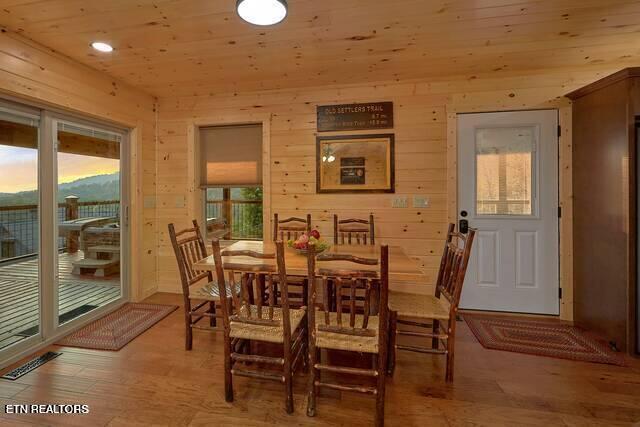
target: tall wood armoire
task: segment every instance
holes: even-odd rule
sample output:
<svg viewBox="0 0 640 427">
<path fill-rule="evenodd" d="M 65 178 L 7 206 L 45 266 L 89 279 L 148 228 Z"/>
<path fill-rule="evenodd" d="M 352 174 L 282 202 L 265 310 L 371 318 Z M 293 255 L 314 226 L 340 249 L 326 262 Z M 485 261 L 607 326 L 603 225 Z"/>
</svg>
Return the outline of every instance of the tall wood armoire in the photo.
<svg viewBox="0 0 640 427">
<path fill-rule="evenodd" d="M 576 324 L 596 332 L 621 351 L 633 354 L 637 351 L 637 219 L 637 122 L 640 118 L 640 68 L 628 68 L 568 94 L 573 103 L 573 215 L 574 317 Z"/>
</svg>

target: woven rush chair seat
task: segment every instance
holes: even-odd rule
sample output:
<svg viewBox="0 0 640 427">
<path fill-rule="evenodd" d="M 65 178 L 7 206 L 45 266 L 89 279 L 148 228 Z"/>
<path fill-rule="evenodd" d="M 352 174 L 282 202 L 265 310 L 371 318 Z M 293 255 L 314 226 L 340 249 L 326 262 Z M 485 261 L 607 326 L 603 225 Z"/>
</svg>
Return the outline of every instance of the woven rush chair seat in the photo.
<svg viewBox="0 0 640 427">
<path fill-rule="evenodd" d="M 388 373 L 393 376 L 395 365 L 396 350 L 402 350 L 430 354 L 442 355 L 446 357 L 445 381 L 449 383 L 453 381 L 454 374 L 456 319 L 466 271 L 476 230 L 470 227 L 466 234 L 455 231 L 455 224 L 450 222 L 448 229 L 435 287 L 435 295 L 414 294 L 406 292 L 390 291 L 388 295 L 390 314 Z M 427 346 L 411 343 L 398 343 L 397 338 L 400 335 L 426 338 Z M 398 325 L 409 325 L 411 329 L 398 328 Z"/>
<path fill-rule="evenodd" d="M 373 331 L 371 336 L 348 335 L 333 332 L 325 330 L 321 330 L 321 325 L 325 325 L 324 316 L 324 311 L 320 310 L 316 310 L 316 346 L 320 348 L 366 353 L 370 353 L 377 354 L 379 350 L 378 341 L 379 343 L 379 320 L 378 316 L 369 316 L 368 321 L 367 330 Z M 337 321 L 337 312 L 329 312 L 330 320 L 330 325 L 336 325 Z M 349 325 L 349 313 L 342 313 L 342 325 Z M 355 323 L 361 325 L 363 320 L 363 315 L 357 313 Z"/>
<path fill-rule="evenodd" d="M 226 257 L 243 256 L 261 260 L 256 268 L 248 268 L 223 262 L 219 239 L 212 239 L 212 245 L 218 286 L 221 295 L 226 296 L 228 283 L 240 283 L 240 295 L 233 294 L 228 304 L 220 304 L 224 329 L 224 354 L 225 398 L 226 402 L 234 402 L 233 378 L 240 376 L 255 379 L 276 381 L 284 386 L 285 396 L 285 411 L 290 414 L 294 412 L 293 388 L 293 375 L 300 366 L 306 367 L 308 358 L 307 310 L 305 305 L 299 308 L 290 306 L 290 294 L 286 269 L 284 243 L 280 240 L 275 242 L 276 254 L 263 253 L 250 250 L 225 250 Z M 254 342 L 268 342 L 282 349 L 282 355 L 274 356 L 269 352 L 265 352 L 264 346 L 254 346 Z M 264 264 L 266 259 L 276 259 L 276 267 Z M 274 278 L 279 277 L 277 288 Z M 271 365 L 271 369 L 267 369 L 265 365 Z M 257 287 L 257 299 L 254 293 Z"/>
<path fill-rule="evenodd" d="M 283 343 L 282 307 L 273 307 L 273 319 L 280 323 L 274 326 L 270 325 L 263 325 L 230 320 L 230 337 L 234 338 L 254 340 L 275 343 Z M 306 308 L 299 309 L 289 309 L 290 317 L 290 327 L 292 335 L 297 330 L 305 316 Z M 258 318 L 257 305 L 250 306 L 252 318 Z M 261 318 L 267 320 L 269 307 L 262 307 L 262 314 Z"/>
<path fill-rule="evenodd" d="M 198 284 L 193 285 L 189 287 L 189 298 L 194 299 L 210 301 L 220 301 L 220 295 L 219 288 L 217 282 L 213 281 L 204 285 Z M 231 298 L 232 292 L 231 287 L 227 284 L 227 298 Z M 237 296 L 240 292 L 240 286 L 235 284 L 235 293 Z"/>
<path fill-rule="evenodd" d="M 450 315 L 450 304 L 444 298 L 440 299 L 432 295 L 424 295 L 407 293 L 395 291 L 389 291 L 389 309 L 396 312 L 398 316 L 425 319 L 429 319 L 448 320 Z"/>
<path fill-rule="evenodd" d="M 385 381 L 388 349 L 388 246 L 380 246 L 380 258 L 365 258 L 344 254 L 316 254 L 316 244 L 310 244 L 307 255 L 309 283 L 308 292 L 309 312 L 307 316 L 309 336 L 309 360 L 310 374 L 308 380 L 307 415 L 313 417 L 316 413 L 316 397 L 321 388 L 369 394 L 375 396 L 376 407 L 375 427 L 384 426 Z M 357 353 L 360 358 L 371 362 L 371 369 L 335 363 L 329 353 L 334 350 Z M 357 384 L 350 378 L 347 382 L 345 376 L 362 378 Z M 338 374 L 328 378 L 325 373 Z M 375 378 L 375 386 L 370 382 Z M 369 379 L 363 384 L 365 378 Z"/>
</svg>

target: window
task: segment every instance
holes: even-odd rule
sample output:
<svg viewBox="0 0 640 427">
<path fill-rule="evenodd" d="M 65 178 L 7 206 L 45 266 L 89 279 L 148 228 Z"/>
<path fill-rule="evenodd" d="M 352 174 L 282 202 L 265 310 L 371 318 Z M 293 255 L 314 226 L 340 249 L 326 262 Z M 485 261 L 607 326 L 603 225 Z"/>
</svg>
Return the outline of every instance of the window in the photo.
<svg viewBox="0 0 640 427">
<path fill-rule="evenodd" d="M 206 211 L 207 233 L 208 237 L 216 237 L 237 240 L 261 240 L 263 236 L 263 224 L 262 187 L 245 187 L 243 188 L 212 188 L 206 189 Z"/>
<path fill-rule="evenodd" d="M 201 128 L 199 134 L 201 158 L 201 183 L 204 193 L 204 211 L 207 238 L 215 237 L 232 240 L 261 240 L 263 236 L 263 219 L 262 160 L 262 125 L 238 125 Z"/>
<path fill-rule="evenodd" d="M 476 215 L 531 215 L 534 211 L 533 201 L 534 197 L 532 192 L 534 175 L 536 129 L 532 127 L 513 127 L 509 128 L 488 128 L 476 130 Z"/>
</svg>

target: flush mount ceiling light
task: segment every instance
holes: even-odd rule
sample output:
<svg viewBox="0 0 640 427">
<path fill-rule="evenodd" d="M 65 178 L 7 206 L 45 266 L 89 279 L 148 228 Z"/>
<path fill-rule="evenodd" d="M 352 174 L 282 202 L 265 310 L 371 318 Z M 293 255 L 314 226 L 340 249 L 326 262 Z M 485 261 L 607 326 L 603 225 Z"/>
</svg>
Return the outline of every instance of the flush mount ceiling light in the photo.
<svg viewBox="0 0 640 427">
<path fill-rule="evenodd" d="M 287 15 L 287 4 L 286 0 L 237 0 L 236 6 L 238 15 L 244 20 L 254 25 L 267 26 L 276 24 L 284 20 Z"/>
<path fill-rule="evenodd" d="M 91 45 L 95 50 L 106 53 L 111 52 L 114 50 L 112 46 L 106 43 L 102 42 L 92 42 Z"/>
</svg>

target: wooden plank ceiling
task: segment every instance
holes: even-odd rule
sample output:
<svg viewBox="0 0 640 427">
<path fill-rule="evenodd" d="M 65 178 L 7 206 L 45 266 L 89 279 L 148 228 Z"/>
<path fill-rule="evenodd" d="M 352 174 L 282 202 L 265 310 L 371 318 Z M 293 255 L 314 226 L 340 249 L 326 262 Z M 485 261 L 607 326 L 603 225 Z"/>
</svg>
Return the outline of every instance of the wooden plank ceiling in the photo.
<svg viewBox="0 0 640 427">
<path fill-rule="evenodd" d="M 640 1 L 614 0 L 289 0 L 289 17 L 281 24 L 268 28 L 255 27 L 241 21 L 235 12 L 235 0 L 114 0 L 96 1 L 74 0 L 0 0 L 0 24 L 59 52 L 129 83 L 157 96 L 201 95 L 296 87 L 412 79 L 508 74 L 514 71 L 572 67 L 597 64 L 640 64 Z M 101 54 L 88 47 L 93 40 L 107 41 L 117 49 L 112 54 Z M 20 57 L 20 52 L 11 52 L 0 45 L 1 61 Z"/>
</svg>

